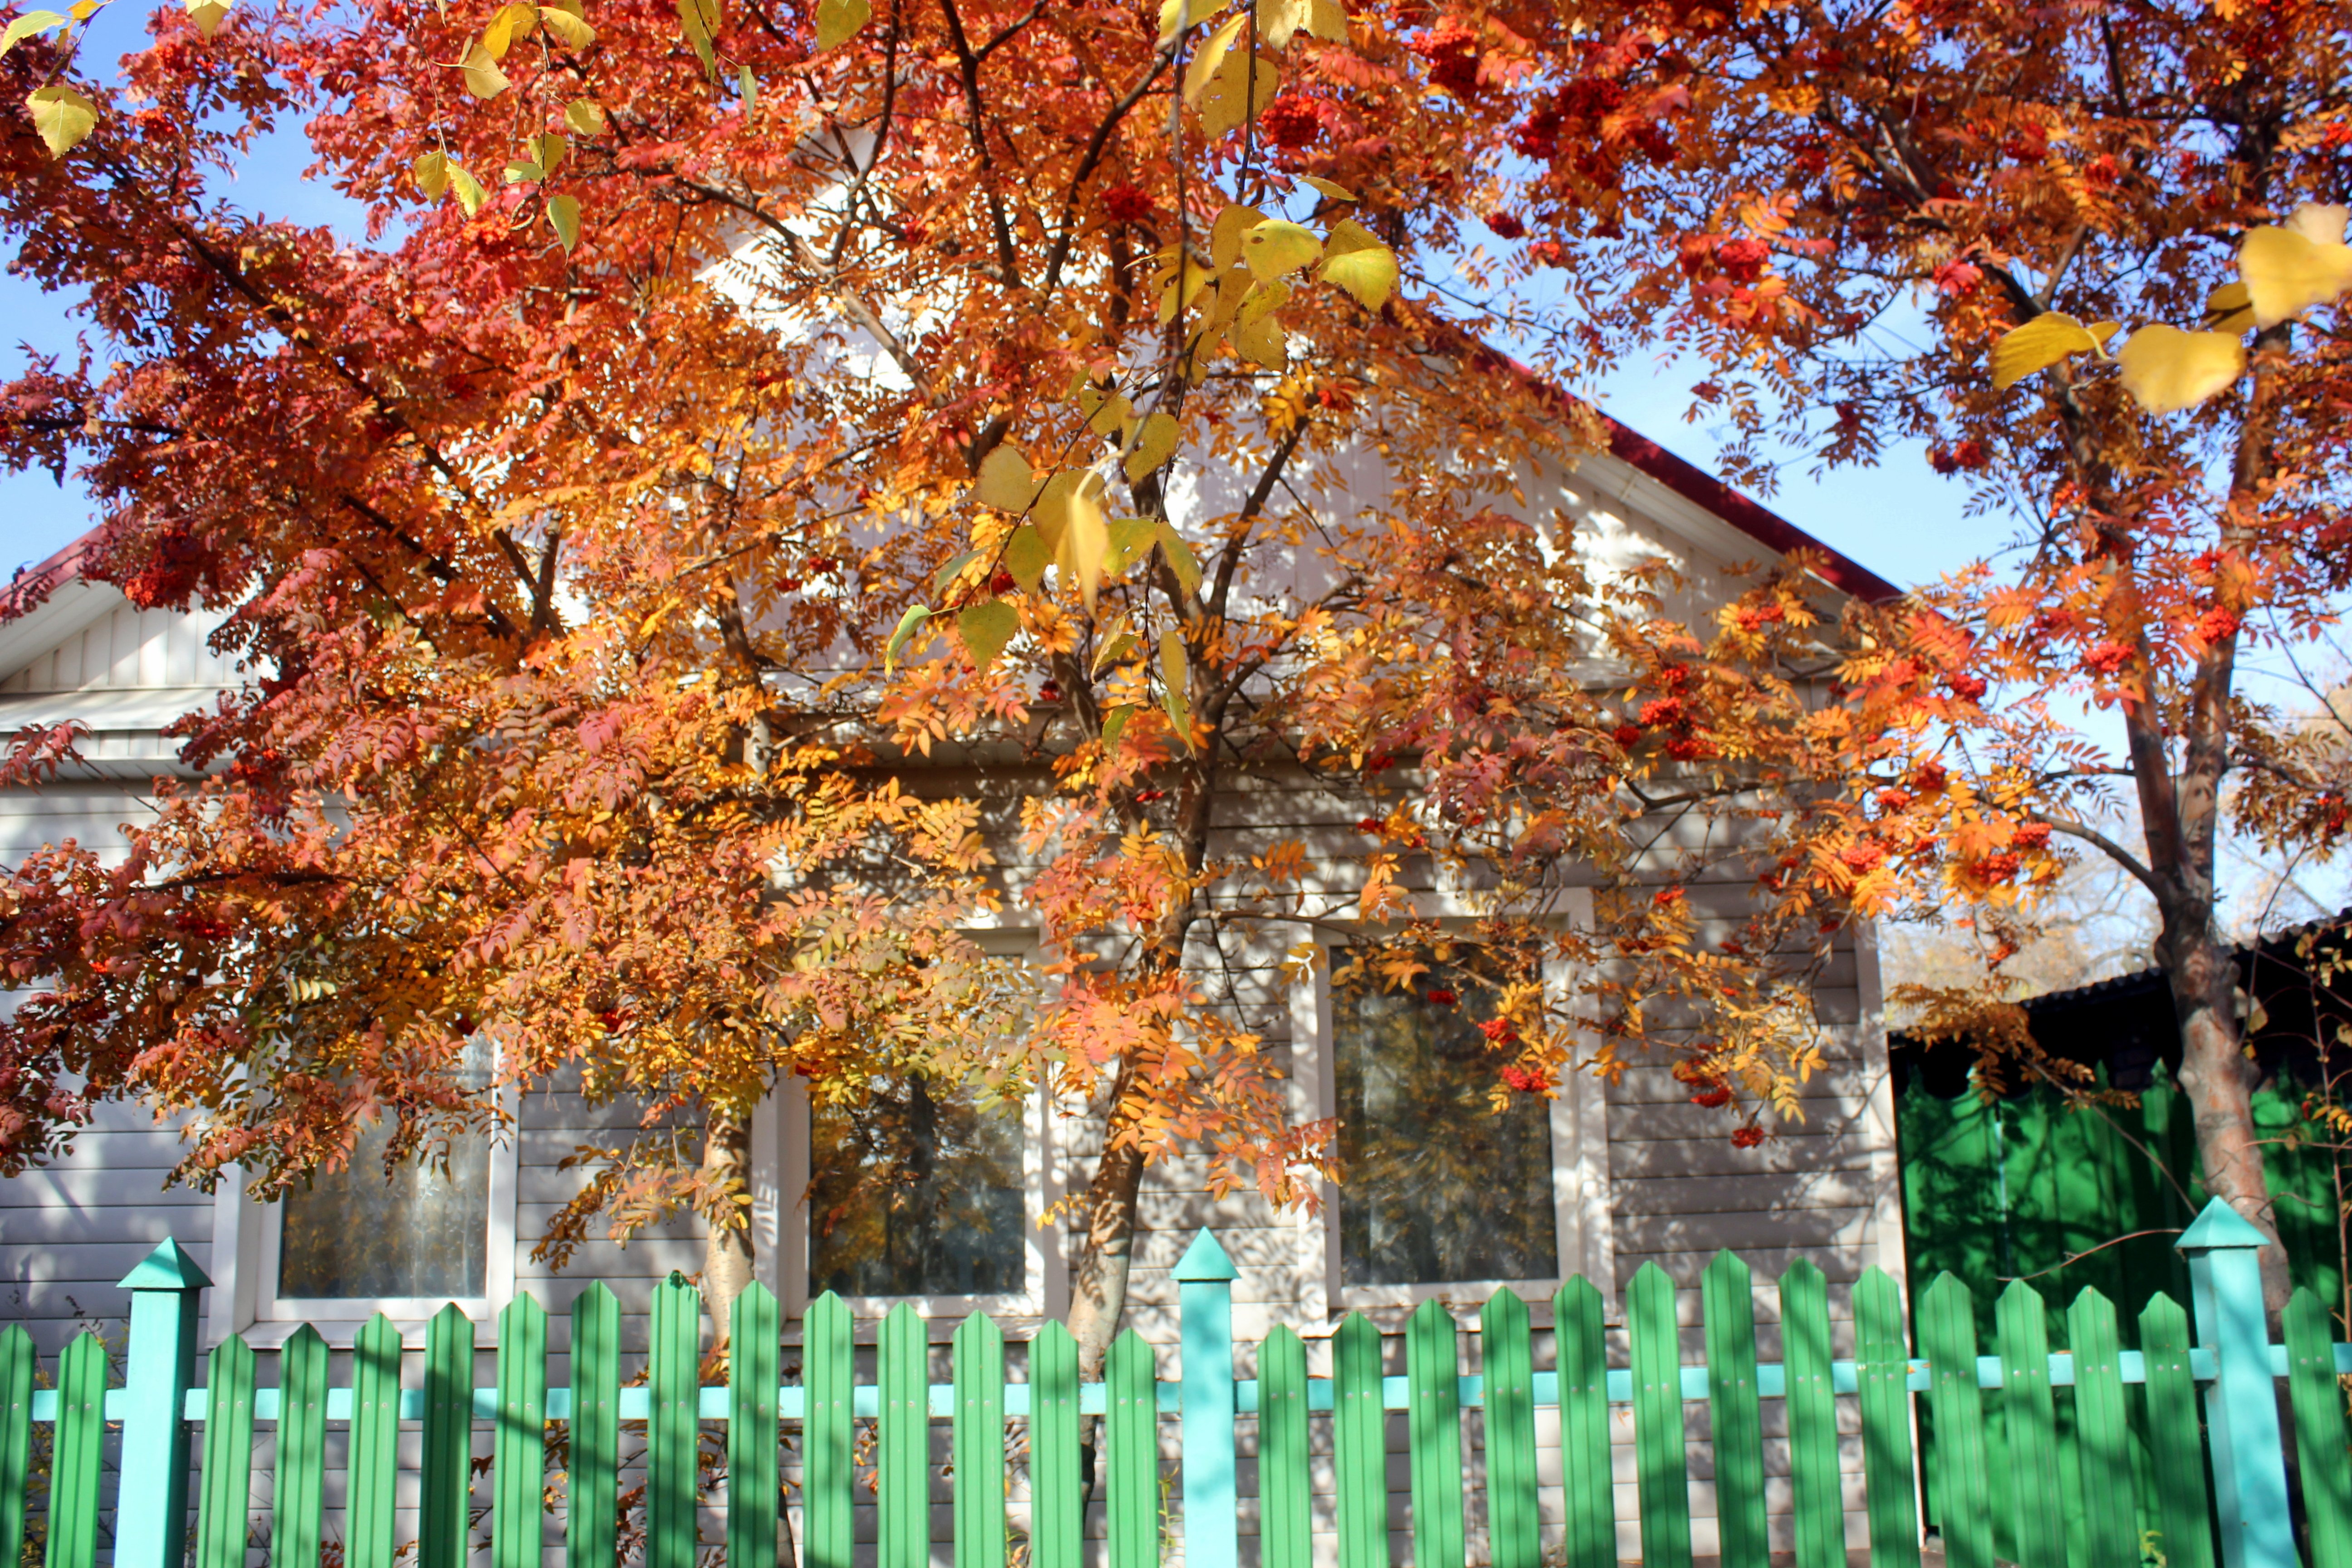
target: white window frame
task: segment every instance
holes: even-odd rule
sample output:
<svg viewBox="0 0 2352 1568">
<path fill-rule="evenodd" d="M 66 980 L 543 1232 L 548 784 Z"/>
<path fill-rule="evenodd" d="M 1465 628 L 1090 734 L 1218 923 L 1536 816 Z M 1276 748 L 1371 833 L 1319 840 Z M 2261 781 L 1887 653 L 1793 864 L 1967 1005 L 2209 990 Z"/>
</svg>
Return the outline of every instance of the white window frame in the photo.
<svg viewBox="0 0 2352 1568">
<path fill-rule="evenodd" d="M 258 1348 L 280 1343 L 307 1322 L 337 1346 L 349 1343 L 360 1327 L 380 1312 L 407 1329 L 426 1321 L 451 1300 L 477 1325 L 477 1345 L 495 1345 L 496 1316 L 514 1297 L 519 1173 L 518 1107 L 511 1086 L 499 1090 L 501 1108 L 508 1112 L 503 1125 L 491 1129 L 488 1167 L 484 1295 L 471 1298 L 290 1298 L 277 1293 L 283 1213 L 278 1203 L 257 1201 L 247 1193 L 242 1167 L 224 1167 L 215 1197 L 212 1292 L 205 1338 L 209 1345 L 239 1332 Z"/>
<path fill-rule="evenodd" d="M 1455 1306 L 1475 1306 L 1502 1288 L 1527 1296 L 1549 1297 L 1570 1276 L 1580 1273 L 1601 1291 L 1608 1317 L 1617 1317 L 1605 1086 L 1589 1072 L 1570 1070 L 1550 1107 L 1556 1254 L 1563 1273 L 1550 1278 L 1468 1279 L 1405 1285 L 1354 1286 L 1344 1284 L 1338 1184 L 1322 1184 L 1321 1224 L 1301 1237 L 1322 1250 L 1320 1275 L 1332 1314 L 1361 1309 L 1409 1309 L 1432 1299 Z M 1350 944 L 1326 935 L 1318 940 L 1311 983 L 1292 987 L 1294 1038 L 1308 1047 L 1294 1053 L 1293 1083 L 1320 1118 L 1337 1117 L 1335 1012 L 1331 998 L 1330 948 Z M 1456 898 L 1442 894 L 1418 899 L 1419 914 L 1446 929 L 1471 927 L 1479 915 Z M 1563 889 L 1559 917 L 1566 924 L 1590 928 L 1592 907 L 1590 889 Z M 1567 999 L 1575 978 L 1569 964 L 1548 958 L 1542 971 L 1548 999 L 1556 1005 Z M 1598 1041 L 1587 1032 L 1580 1041 L 1580 1056 Z"/>
<path fill-rule="evenodd" d="M 910 1303 L 931 1326 L 934 1340 L 949 1335 L 971 1311 L 1013 1320 L 1057 1318 L 1067 1309 L 1068 1279 L 1059 1226 L 1046 1228 L 1039 1222 L 1064 1192 L 1065 1173 L 1048 1089 L 1041 1080 L 1024 1102 L 1024 1285 L 1020 1292 L 966 1295 L 850 1296 L 842 1298 L 856 1321 L 879 1320 L 901 1303 Z M 764 1218 L 758 1199 L 762 1155 L 774 1163 L 773 1245 L 766 1279 L 789 1320 L 801 1319 L 813 1297 L 810 1290 L 811 1237 L 806 1196 L 811 1179 L 812 1106 L 805 1081 L 793 1077 L 779 1087 L 754 1124 L 755 1225 Z M 992 928 L 968 931 L 988 954 L 1034 962 L 1040 950 L 1034 929 Z M 775 1129 L 768 1155 L 759 1136 L 763 1123 Z"/>
</svg>

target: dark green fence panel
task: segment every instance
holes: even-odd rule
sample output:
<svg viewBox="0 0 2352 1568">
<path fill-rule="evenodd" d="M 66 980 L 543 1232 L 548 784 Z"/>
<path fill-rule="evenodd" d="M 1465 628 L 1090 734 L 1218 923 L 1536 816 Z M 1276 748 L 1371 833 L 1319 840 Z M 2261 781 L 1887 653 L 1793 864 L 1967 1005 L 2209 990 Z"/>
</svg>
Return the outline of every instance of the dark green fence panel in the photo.
<svg viewBox="0 0 2352 1568">
<path fill-rule="evenodd" d="M 493 1443 L 492 1568 L 540 1568 L 544 1537 L 542 1496 L 546 1465 L 545 1453 L 547 1328 L 545 1310 L 528 1292 L 519 1296 L 500 1312 L 497 1363 L 498 1398 Z"/>
<path fill-rule="evenodd" d="M 1483 1438 L 1488 1500 L 1489 1562 L 1493 1568 L 1538 1568 L 1541 1555 L 1531 1335 L 1528 1306 L 1516 1293 L 1501 1289 L 1482 1308 L 1480 1331 L 1484 1394 Z"/>
<path fill-rule="evenodd" d="M 2097 1290 L 2085 1288 L 2068 1312 L 2074 1374 L 2074 1403 L 2083 1500 L 2083 1550 L 2076 1561 L 2129 1563 L 2138 1555 L 2133 1458 L 2119 1356 L 2119 1334 L 2114 1305 Z"/>
<path fill-rule="evenodd" d="M 58 1414 L 51 1456 L 52 1468 L 46 1554 L 47 1568 L 95 1568 L 100 1504 L 102 1445 L 108 1368 L 104 1347 L 94 1333 L 84 1331 L 69 1342 L 61 1358 Z"/>
<path fill-rule="evenodd" d="M 2138 1316 L 2146 1371 L 2145 1403 L 2158 1507 L 2156 1546 L 2165 1554 L 2168 1568 L 2212 1568 L 2213 1551 L 2205 1457 L 2200 1438 L 2201 1418 L 2189 1363 L 2190 1340 L 2186 1312 L 2169 1298 L 2158 1295 Z"/>
<path fill-rule="evenodd" d="M 755 1281 L 736 1296 L 730 1313 L 726 1535 L 729 1563 L 777 1562 L 781 1497 L 779 1381 L 780 1310 L 772 1292 Z"/>
<path fill-rule="evenodd" d="M 646 1559 L 648 1568 L 695 1568 L 699 1442 L 699 1366 L 701 1301 L 699 1292 L 675 1270 L 653 1293 L 648 1376 L 650 1396 L 646 1463 Z"/>
<path fill-rule="evenodd" d="M 353 1413 L 347 1458 L 345 1553 L 349 1568 L 394 1568 L 398 1452 L 398 1425 L 404 1346 L 398 1331 L 388 1318 L 378 1312 L 355 1335 L 353 1357 Z"/>
<path fill-rule="evenodd" d="M 884 1320 L 879 1338 L 879 1416 L 877 1454 L 880 1568 L 927 1568 L 930 1536 L 929 1502 L 928 1326 L 910 1305 L 901 1302 Z"/>
<path fill-rule="evenodd" d="M 2055 1412 L 2048 1365 L 2048 1345 L 2042 1298 L 2021 1279 L 2002 1292 L 1997 1313 L 2012 1503 L 2020 1568 L 2065 1568 L 2065 1541 L 2060 1503 Z"/>
<path fill-rule="evenodd" d="M 1006 1554 L 1003 1342 L 1001 1329 L 984 1313 L 974 1312 L 956 1330 L 952 1346 L 953 1414 L 952 1417 L 954 1568 L 1004 1568 Z"/>
<path fill-rule="evenodd" d="M 1570 1563 L 1615 1563 L 1617 1551 L 1607 1382 L 1607 1350 L 1601 1293 L 1589 1280 L 1578 1275 L 1562 1287 L 1554 1297 L 1565 1521 L 1565 1544 Z"/>
<path fill-rule="evenodd" d="M 1263 1568 L 1311 1568 L 1310 1458 L 1307 1410 L 1308 1384 L 1304 1345 L 1294 1330 L 1277 1325 L 1262 1344 L 1258 1360 L 1260 1529 Z"/>
<path fill-rule="evenodd" d="M 425 1377 L 423 1459 L 420 1472 L 418 1568 L 466 1568 L 470 1494 L 475 1335 L 473 1321 L 453 1304 L 445 1307 L 428 1324 Z"/>
<path fill-rule="evenodd" d="M 329 1361 L 329 1347 L 314 1329 L 305 1324 L 285 1343 L 279 1360 L 280 1388 L 270 1551 L 271 1568 L 317 1568 L 320 1556 L 323 1513 Z"/>
<path fill-rule="evenodd" d="M 1459 1401 L 1459 1349 L 1455 1322 L 1442 1303 L 1427 1300 L 1407 1319 L 1406 1334 L 1408 1394 L 1407 1445 L 1411 1491 L 1412 1550 L 1415 1568 L 1463 1568 L 1466 1558 Z"/>
<path fill-rule="evenodd" d="M 1724 1568 L 1768 1568 L 1769 1559 L 1760 1414 L 1750 1272 L 1746 1263 L 1724 1250 L 1709 1264 L 1702 1279 L 1711 1436 L 1717 1487 L 1720 1559 Z"/>
<path fill-rule="evenodd" d="M 619 1400 L 619 1315 L 617 1300 L 607 1287 L 597 1282 L 575 1298 L 572 1310 L 571 1380 L 566 1568 L 614 1568 L 618 1557 Z"/>
<path fill-rule="evenodd" d="M 22 1563 L 26 1521 L 26 1492 L 32 1449 L 32 1402 L 37 1382 L 37 1359 L 32 1337 L 20 1326 L 12 1325 L 0 1334 L 0 1564 Z"/>
<path fill-rule="evenodd" d="M 1930 1400 L 1936 1439 L 1929 1451 L 1931 1484 L 1942 1505 L 1941 1530 L 1948 1568 L 1993 1568 L 1995 1544 L 1979 1387 L 1977 1373 L 1978 1342 L 1975 1304 L 1967 1284 L 1948 1272 L 1937 1279 L 1920 1300 L 1920 1351 L 1932 1365 Z"/>
<path fill-rule="evenodd" d="M 1389 1558 L 1385 1474 L 1386 1443 L 1381 1388 L 1381 1338 L 1375 1326 L 1360 1314 L 1349 1314 L 1333 1338 L 1334 1392 L 1333 1436 L 1337 1481 L 1340 1568 L 1387 1568 Z"/>
<path fill-rule="evenodd" d="M 1920 1555 L 1911 1437 L 1912 1421 L 1903 1308 L 1897 1288 L 1887 1275 L 1874 1268 L 1865 1271 L 1854 1293 L 1857 1331 L 1857 1367 L 1873 1568 L 1917 1568 Z"/>
<path fill-rule="evenodd" d="M 1106 1361 L 1106 1388 L 1108 1477 L 1108 1499 L 1110 1568 L 1158 1568 L 1160 1559 L 1159 1535 L 1160 1504 L 1157 1398 L 1152 1348 L 1130 1327 L 1115 1339 Z"/>
<path fill-rule="evenodd" d="M 1080 1457 L 1079 1384 L 1076 1342 L 1066 1328 L 1057 1322 L 1047 1322 L 1030 1347 L 1032 1534 L 1031 1568 L 1081 1568 L 1084 1552 Z"/>
<path fill-rule="evenodd" d="M 1780 1282 L 1784 1373 L 1792 1501 L 1795 1568 L 1845 1568 L 1843 1478 L 1839 1462 L 1832 1351 L 1825 1278 L 1818 1268 L 1801 1258 L 1783 1274 Z"/>
<path fill-rule="evenodd" d="M 2345 1394 L 2336 1373 L 2330 1321 L 2326 1307 L 2305 1288 L 2294 1292 L 2284 1323 L 2303 1498 L 2309 1524 L 2313 1568 L 2352 1568 L 2352 1458 L 2347 1451 Z"/>
<path fill-rule="evenodd" d="M 205 1383 L 207 1399 L 194 1554 L 195 1568 L 244 1568 L 249 1532 L 255 1410 L 255 1355 L 240 1337 L 232 1336 L 218 1344 L 208 1358 Z M 0 1562 L 16 1563 L 15 1556 L 0 1556 Z"/>
<path fill-rule="evenodd" d="M 1644 1568 L 1690 1568 L 1692 1561 L 1691 1519 L 1684 1405 L 1673 1281 L 1654 1261 L 1641 1266 L 1628 1293 L 1627 1317 L 1631 1342 L 1633 1395 L 1642 1554 Z"/>
<path fill-rule="evenodd" d="M 853 1415 L 854 1356 L 851 1315 L 837 1295 L 828 1291 L 811 1303 L 803 1320 L 803 1363 L 808 1414 L 803 1435 L 805 1553 L 809 1568 L 851 1568 L 854 1517 Z"/>
</svg>

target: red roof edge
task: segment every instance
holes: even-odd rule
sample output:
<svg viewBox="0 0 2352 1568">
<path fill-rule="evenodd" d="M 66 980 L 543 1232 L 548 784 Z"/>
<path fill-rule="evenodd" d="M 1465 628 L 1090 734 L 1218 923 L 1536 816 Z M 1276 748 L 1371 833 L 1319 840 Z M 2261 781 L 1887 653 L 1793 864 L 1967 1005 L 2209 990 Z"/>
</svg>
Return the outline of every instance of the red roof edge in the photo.
<svg viewBox="0 0 2352 1568">
<path fill-rule="evenodd" d="M 1817 574 L 1839 590 L 1873 604 L 1899 598 L 1905 591 L 1825 544 L 1783 517 L 1603 412 L 1601 416 L 1609 429 L 1610 453 L 1685 499 L 1721 518 L 1724 521 L 1782 554 L 1803 549 L 1818 557 Z"/>
</svg>

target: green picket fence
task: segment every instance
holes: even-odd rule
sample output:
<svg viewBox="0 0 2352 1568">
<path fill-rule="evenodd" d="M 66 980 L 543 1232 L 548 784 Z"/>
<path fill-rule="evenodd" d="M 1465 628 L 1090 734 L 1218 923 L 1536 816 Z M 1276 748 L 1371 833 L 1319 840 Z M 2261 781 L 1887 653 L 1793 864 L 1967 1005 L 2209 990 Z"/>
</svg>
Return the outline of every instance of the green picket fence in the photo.
<svg viewBox="0 0 2352 1568">
<path fill-rule="evenodd" d="M 800 1381 L 783 1383 L 777 1303 L 756 1286 L 735 1302 L 729 1383 L 700 1385 L 700 1299 L 679 1276 L 656 1289 L 643 1384 L 623 1387 L 617 1300 L 595 1284 L 572 1303 L 568 1386 L 549 1385 L 546 1312 L 526 1295 L 499 1314 L 495 1387 L 475 1388 L 475 1324 L 452 1306 L 429 1323 L 414 1388 L 397 1328 L 379 1316 L 356 1335 L 348 1387 L 331 1384 L 328 1345 L 306 1327 L 280 1350 L 275 1387 L 258 1385 L 255 1351 L 235 1337 L 212 1351 L 196 1387 L 195 1303 L 205 1279 L 167 1242 L 124 1282 L 134 1292 L 125 1385 L 112 1389 L 103 1345 L 85 1333 L 58 1358 L 56 1389 L 37 1389 L 37 1357 L 21 1327 L 0 1333 L 0 1564 L 22 1561 L 36 1423 L 50 1423 L 45 1568 L 94 1568 L 103 1552 L 103 1433 L 122 1431 L 111 1561 L 124 1567 L 246 1568 L 257 1425 L 274 1426 L 270 1568 L 319 1568 L 326 1541 L 329 1426 L 347 1426 L 340 1540 L 346 1568 L 395 1568 L 402 1426 L 421 1426 L 413 1547 L 418 1568 L 458 1568 L 484 1547 L 493 1568 L 542 1568 L 551 1423 L 569 1444 L 562 1508 L 565 1568 L 613 1568 L 623 1557 L 618 1510 L 626 1463 L 642 1479 L 645 1568 L 692 1568 L 716 1545 L 729 1563 L 777 1563 L 787 1433 L 800 1459 L 798 1556 L 810 1568 L 853 1568 L 863 1421 L 871 1420 L 878 1568 L 922 1568 L 932 1561 L 933 1425 L 947 1422 L 955 1568 L 1006 1568 L 1015 1514 L 1008 1509 L 1007 1424 L 1026 1436 L 1030 1568 L 1078 1568 L 1087 1559 L 1080 1462 L 1085 1416 L 1100 1416 L 1108 1568 L 1153 1568 L 1177 1548 L 1189 1568 L 1237 1568 L 1237 1426 L 1256 1424 L 1259 1563 L 1306 1568 L 1316 1559 L 1310 1461 L 1314 1422 L 1328 1421 L 1339 1568 L 1390 1563 L 1390 1412 L 1402 1410 L 1414 1568 L 1601 1566 L 1618 1560 L 1611 1407 L 1631 1407 L 1639 1558 L 1654 1568 L 1688 1568 L 1694 1554 L 1689 1407 L 1706 1405 L 1720 1560 L 1738 1568 L 1768 1568 L 1764 1401 L 1784 1404 L 1791 1542 L 1797 1568 L 1840 1568 L 1847 1560 L 1837 1400 L 1856 1401 L 1869 1556 L 1881 1568 L 1920 1563 L 1911 1398 L 1925 1393 L 1939 1436 L 1935 1461 L 1951 1568 L 1991 1568 L 1993 1545 L 1984 1415 L 1996 1407 L 2007 1420 L 2010 1497 L 2021 1568 L 2126 1568 L 2143 1560 L 2135 1506 L 2155 1507 L 2168 1568 L 2212 1568 L 2217 1531 L 2225 1568 L 2296 1565 L 2273 1378 L 2289 1378 L 2313 1568 L 2352 1568 L 2352 1474 L 2339 1373 L 2352 1371 L 2352 1346 L 2331 1344 L 2325 1309 L 2300 1294 L 2279 1348 L 2266 1342 L 2252 1228 L 2216 1203 L 2182 1240 L 2194 1287 L 2197 1343 L 2181 1308 L 2160 1297 L 2140 1317 L 2141 1350 L 2120 1350 L 2113 1305 L 2087 1289 L 2070 1311 L 2070 1351 L 2050 1352 L 2041 1297 L 2021 1283 L 2000 1298 L 1995 1353 L 1979 1356 L 1974 1299 L 1948 1275 L 1921 1300 L 1919 1354 L 1906 1347 L 1904 1308 L 1892 1279 L 1873 1269 L 1854 1289 L 1856 1357 L 1834 1358 L 1825 1279 L 1801 1261 L 1778 1280 L 1782 1360 L 1759 1361 L 1749 1268 L 1723 1253 L 1703 1273 L 1704 1364 L 1683 1364 L 1671 1279 L 1645 1265 L 1626 1292 L 1627 1365 L 1612 1367 L 1601 1292 L 1580 1278 L 1554 1296 L 1549 1369 L 1538 1369 L 1528 1303 L 1498 1291 L 1480 1313 L 1477 1373 L 1465 1373 L 1463 1333 L 1442 1305 L 1426 1302 L 1404 1326 L 1402 1376 L 1387 1373 L 1379 1330 L 1353 1315 L 1332 1336 L 1330 1378 L 1310 1377 L 1300 1336 L 1279 1326 L 1258 1346 L 1255 1378 L 1234 1377 L 1230 1262 L 1205 1231 L 1180 1263 L 1182 1376 L 1159 1380 L 1150 1346 L 1130 1331 L 1112 1346 L 1102 1382 L 1081 1382 L 1069 1333 L 1050 1323 L 1028 1344 L 1026 1381 L 1008 1382 L 1002 1331 L 976 1314 L 954 1331 L 950 1384 L 931 1384 L 928 1324 L 904 1306 L 880 1323 L 873 1384 L 858 1384 L 849 1311 L 827 1295 L 803 1320 Z M 2060 1512 L 2059 1390 L 2074 1407 L 2073 1458 L 2092 1516 L 2072 1549 Z M 704 1424 L 725 1423 L 723 1541 L 699 1540 Z M 1537 1412 L 1557 1410 L 1562 1489 L 1554 1536 L 1538 1505 Z M 2157 1444 L 2153 1498 L 2138 1499 L 2127 1446 L 2127 1385 L 2137 1384 Z M 1163 1529 L 1162 1415 L 1181 1420 L 1178 1522 Z M 1464 1411 L 1483 1411 L 1479 1462 L 1465 1463 Z M 1467 1529 L 1474 1482 L 1486 1495 L 1484 1549 Z M 476 1477 L 477 1429 L 492 1429 L 487 1479 Z M 642 1428 L 642 1458 L 623 1451 L 628 1424 Z M 198 1479 L 192 1544 L 185 1486 Z"/>
</svg>

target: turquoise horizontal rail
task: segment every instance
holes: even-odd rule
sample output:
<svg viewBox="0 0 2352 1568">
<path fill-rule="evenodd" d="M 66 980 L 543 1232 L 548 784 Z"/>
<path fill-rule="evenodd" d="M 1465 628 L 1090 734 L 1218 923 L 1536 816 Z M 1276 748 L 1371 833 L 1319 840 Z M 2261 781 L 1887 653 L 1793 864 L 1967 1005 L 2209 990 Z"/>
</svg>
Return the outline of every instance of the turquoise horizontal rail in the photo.
<svg viewBox="0 0 2352 1568">
<path fill-rule="evenodd" d="M 645 1421 L 651 1411 L 647 1388 L 621 1389 L 620 1418 L 625 1421 Z M 726 1418 L 730 1393 L 723 1385 L 701 1388 L 698 1415 L 708 1421 Z M 1783 1397 L 1786 1391 L 1784 1368 L 1776 1363 L 1757 1366 L 1758 1393 L 1763 1397 Z M 1682 1395 L 1688 1402 L 1708 1398 L 1707 1370 L 1701 1365 L 1681 1368 Z M 799 1421 L 805 1416 L 804 1390 L 788 1384 L 779 1389 L 779 1418 Z M 1028 1385 L 1008 1382 L 1004 1390 L 1003 1415 L 1021 1418 L 1030 1415 Z M 1613 1404 L 1631 1404 L 1634 1394 L 1631 1371 L 1610 1370 L 1606 1397 Z M 1383 1408 L 1408 1409 L 1411 1399 L 1406 1377 L 1382 1378 Z M 2067 1387 L 2074 1383 L 2074 1358 L 2068 1352 L 2047 1356 L 2050 1384 Z M 1558 1405 L 1558 1374 L 1552 1371 L 1533 1373 L 1533 1399 L 1537 1405 Z M 2146 1380 L 2143 1352 L 2126 1350 L 2117 1354 L 2122 1383 L 2142 1384 Z M 954 1414 L 954 1386 L 935 1384 L 929 1388 L 929 1413 L 942 1419 Z M 546 1418 L 563 1421 L 571 1416 L 571 1389 L 558 1386 L 545 1391 Z M 854 1415 L 870 1418 L 880 1415 L 879 1388 L 863 1384 L 854 1389 Z M 1979 1356 L 1977 1383 L 1983 1388 L 2000 1388 L 2005 1381 L 2000 1357 Z M 1832 1389 L 1843 1394 L 1860 1391 L 1855 1362 L 1832 1363 Z M 1329 1411 L 1333 1406 L 1333 1384 L 1315 1377 L 1307 1384 L 1309 1411 Z M 327 1420 L 346 1423 L 351 1419 L 352 1391 L 336 1387 L 328 1393 Z M 1463 1407 L 1483 1406 L 1483 1375 L 1461 1375 L 1457 1393 Z M 1157 1384 L 1158 1408 L 1166 1414 L 1181 1410 L 1181 1383 L 1165 1379 Z M 1235 1380 L 1236 1410 L 1255 1414 L 1260 1405 L 1256 1379 Z M 32 1420 L 55 1422 L 58 1392 L 41 1389 L 33 1394 Z M 255 1416 L 266 1422 L 279 1417 L 278 1390 L 255 1390 Z M 425 1397 L 420 1388 L 402 1391 L 401 1421 L 422 1422 Z M 1080 1388 L 1080 1414 L 1103 1414 L 1107 1408 L 1101 1384 L 1085 1384 Z M 2191 1376 L 2209 1382 L 2215 1376 L 2212 1352 L 2200 1347 L 2189 1352 Z M 497 1390 L 486 1387 L 473 1393 L 473 1415 L 479 1420 L 493 1420 L 497 1413 Z M 209 1404 L 206 1390 L 193 1389 L 185 1395 L 184 1416 L 193 1422 L 205 1420 Z M 1928 1362 L 1915 1357 L 1908 1362 L 1907 1387 L 1917 1393 L 1930 1388 Z M 128 1392 L 117 1387 L 107 1394 L 106 1418 L 119 1421 L 128 1413 Z M 2337 1373 L 2352 1373 L 2352 1342 L 2333 1346 Z M 2273 1376 L 2288 1376 L 2286 1348 L 2272 1346 Z"/>
</svg>

